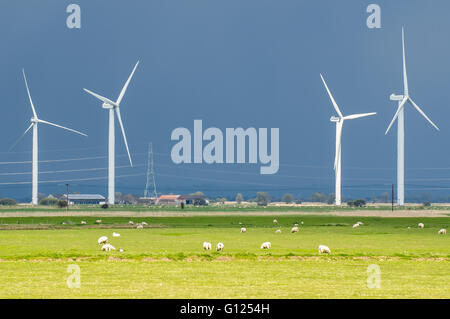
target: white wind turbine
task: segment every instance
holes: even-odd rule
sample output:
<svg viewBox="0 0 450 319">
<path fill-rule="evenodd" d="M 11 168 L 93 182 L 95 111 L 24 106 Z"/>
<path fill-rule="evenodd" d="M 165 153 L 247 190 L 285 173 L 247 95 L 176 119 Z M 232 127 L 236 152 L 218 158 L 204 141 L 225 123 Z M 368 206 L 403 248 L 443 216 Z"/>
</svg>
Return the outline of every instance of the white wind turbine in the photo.
<svg viewBox="0 0 450 319">
<path fill-rule="evenodd" d="M 83 89 L 88 93 L 92 95 L 103 102 L 102 107 L 109 110 L 109 139 L 108 148 L 108 204 L 114 205 L 115 201 L 115 118 L 114 111 L 115 111 L 120 125 L 124 141 L 128 155 L 131 168 L 133 166 L 129 150 L 124 128 L 121 117 L 120 110 L 119 106 L 136 69 L 139 63 L 139 60 L 134 67 L 130 75 L 122 89 L 116 102 L 104 97 L 89 90 Z"/>
<path fill-rule="evenodd" d="M 355 119 L 369 116 L 377 114 L 375 113 L 377 112 L 359 114 L 355 114 L 346 116 L 343 116 L 328 87 L 321 73 L 320 76 L 327 91 L 331 101 L 339 117 L 331 116 L 330 121 L 336 123 L 336 145 L 334 166 L 335 174 L 335 205 L 341 205 L 341 138 L 343 125 L 345 120 Z"/>
<path fill-rule="evenodd" d="M 15 147 L 31 128 L 33 128 L 33 135 L 32 158 L 32 204 L 37 206 L 38 202 L 38 123 L 46 124 L 67 130 L 84 136 L 88 136 L 87 135 L 78 131 L 62 126 L 49 122 L 39 119 L 36 112 L 30 93 L 27 81 L 23 68 L 22 71 L 26 87 L 29 100 L 33 114 L 30 125 L 16 142 L 10 149 L 11 150 Z"/>
<path fill-rule="evenodd" d="M 397 127 L 398 131 L 397 142 L 397 205 L 404 205 L 404 107 L 409 101 L 413 106 L 435 129 L 439 131 L 439 129 L 411 98 L 409 94 L 406 67 L 404 36 L 404 30 L 402 26 L 402 43 L 403 73 L 404 91 L 403 95 L 390 94 L 390 100 L 394 101 L 398 101 L 398 108 L 384 135 L 388 133 L 394 122 L 397 118 Z"/>
</svg>

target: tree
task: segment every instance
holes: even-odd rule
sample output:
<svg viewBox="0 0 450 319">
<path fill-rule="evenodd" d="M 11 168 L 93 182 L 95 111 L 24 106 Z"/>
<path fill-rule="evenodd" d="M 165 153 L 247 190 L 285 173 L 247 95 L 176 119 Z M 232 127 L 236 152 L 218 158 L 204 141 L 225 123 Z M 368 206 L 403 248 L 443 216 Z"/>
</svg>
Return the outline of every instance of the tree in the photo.
<svg viewBox="0 0 450 319">
<path fill-rule="evenodd" d="M 266 192 L 257 192 L 257 195 L 256 200 L 258 205 L 261 206 L 267 206 L 270 202 L 270 195 Z"/>
<path fill-rule="evenodd" d="M 68 202 L 65 200 L 59 200 L 57 203 L 58 207 L 60 208 L 64 208 L 68 206 Z"/>
<path fill-rule="evenodd" d="M 238 204 L 242 204 L 241 203 L 243 200 L 243 195 L 240 193 L 239 192 L 236 196 L 235 200 Z"/>
<path fill-rule="evenodd" d="M 288 204 L 292 202 L 293 202 L 294 199 L 292 194 L 288 193 L 286 194 L 284 194 L 282 198 L 282 201 Z"/>
<path fill-rule="evenodd" d="M 351 207 L 361 207 L 366 206 L 366 200 L 364 199 L 356 199 L 358 200 L 351 201 L 347 201 L 347 205 Z"/>
<path fill-rule="evenodd" d="M 196 192 L 191 194 L 191 195 L 204 196 L 206 197 L 203 192 L 199 191 Z"/>
<path fill-rule="evenodd" d="M 320 202 L 325 203 L 327 201 L 327 197 L 324 193 L 318 192 L 316 192 L 312 194 L 311 197 L 312 202 Z"/>
<path fill-rule="evenodd" d="M 329 204 L 330 205 L 335 203 L 335 193 L 330 193 L 327 200 L 327 204 Z"/>
<path fill-rule="evenodd" d="M 9 206 L 13 206 L 17 204 L 17 202 L 13 199 L 7 198 L 3 198 L 1 199 L 0 200 L 0 205 Z"/>
</svg>

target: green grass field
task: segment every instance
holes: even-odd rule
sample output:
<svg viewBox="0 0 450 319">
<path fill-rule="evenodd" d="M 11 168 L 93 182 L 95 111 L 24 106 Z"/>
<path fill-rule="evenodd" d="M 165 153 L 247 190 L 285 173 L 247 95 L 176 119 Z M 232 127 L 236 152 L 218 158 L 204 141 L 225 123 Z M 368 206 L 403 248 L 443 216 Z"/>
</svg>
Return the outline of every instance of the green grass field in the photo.
<svg viewBox="0 0 450 319">
<path fill-rule="evenodd" d="M 136 222 L 145 221 L 150 225 L 143 229 L 128 228 L 130 218 L 104 217 L 100 226 L 95 225 L 95 217 L 47 217 L 43 218 L 17 217 L 0 218 L 0 298 L 312 298 L 450 298 L 450 236 L 436 234 L 440 228 L 450 228 L 450 218 L 396 218 L 313 216 L 278 216 L 279 227 L 274 227 L 271 216 L 170 217 L 132 218 Z M 367 266 L 377 264 L 381 271 L 381 288 L 367 288 Z M 69 275 L 66 268 L 74 263 L 81 268 L 81 287 L 69 289 L 66 282 Z M 102 252 L 96 240 L 102 235 L 107 235 L 114 246 L 126 251 Z M 202 241 L 209 241 L 214 245 L 220 241 L 226 246 L 223 252 L 203 252 Z M 328 245 L 332 251 L 331 255 L 318 256 L 318 244 Z M 299 232 L 293 235 L 289 231 L 293 223 L 304 221 Z M 259 249 L 263 241 L 270 241 L 273 247 L 268 251 Z M 350 226 L 358 220 L 365 224 L 355 230 Z M 247 226 L 247 233 L 240 234 L 240 226 Z M 425 229 L 418 229 L 417 222 L 425 223 Z M 112 231 L 120 232 L 121 237 L 113 238 Z M 274 234 L 277 228 L 282 230 L 282 234 Z M 81 220 L 87 221 L 87 225 L 80 225 Z M 45 228 L 40 231 L 26 228 Z"/>
</svg>

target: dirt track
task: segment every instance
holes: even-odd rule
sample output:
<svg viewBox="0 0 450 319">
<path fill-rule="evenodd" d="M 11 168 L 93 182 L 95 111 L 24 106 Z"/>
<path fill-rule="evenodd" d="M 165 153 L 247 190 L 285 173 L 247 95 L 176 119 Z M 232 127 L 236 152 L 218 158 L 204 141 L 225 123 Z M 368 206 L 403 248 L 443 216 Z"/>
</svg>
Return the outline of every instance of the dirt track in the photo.
<svg viewBox="0 0 450 319">
<path fill-rule="evenodd" d="M 64 212 L 0 212 L 0 218 L 5 217 L 47 217 L 70 216 L 74 217 L 79 216 L 87 217 L 91 216 L 96 217 L 181 217 L 186 216 L 190 217 L 195 216 L 278 216 L 301 215 L 317 215 L 348 216 L 373 217 L 450 217 L 450 212 L 442 210 L 398 210 L 394 211 L 372 210 L 362 210 L 358 211 L 341 211 L 319 212 L 301 212 L 297 211 L 273 212 L 258 211 L 246 212 L 141 212 L 119 211 L 104 212 L 92 211 L 73 211 L 68 213 Z"/>
</svg>

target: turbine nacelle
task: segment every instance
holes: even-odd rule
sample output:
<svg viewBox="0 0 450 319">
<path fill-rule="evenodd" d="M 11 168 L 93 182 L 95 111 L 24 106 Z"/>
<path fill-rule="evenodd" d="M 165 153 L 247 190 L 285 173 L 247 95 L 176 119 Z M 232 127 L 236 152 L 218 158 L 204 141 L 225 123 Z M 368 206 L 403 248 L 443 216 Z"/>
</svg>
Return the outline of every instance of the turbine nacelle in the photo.
<svg viewBox="0 0 450 319">
<path fill-rule="evenodd" d="M 107 109 L 113 109 L 115 106 L 108 103 L 103 103 L 102 106 L 102 108 Z"/>
<path fill-rule="evenodd" d="M 393 101 L 401 101 L 405 98 L 404 97 L 403 95 L 397 95 L 393 93 L 393 94 L 390 95 L 390 100 Z"/>
<path fill-rule="evenodd" d="M 340 122 L 341 120 L 341 118 L 335 116 L 331 116 L 330 119 L 331 122 Z"/>
</svg>

